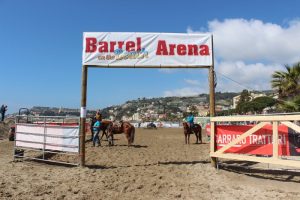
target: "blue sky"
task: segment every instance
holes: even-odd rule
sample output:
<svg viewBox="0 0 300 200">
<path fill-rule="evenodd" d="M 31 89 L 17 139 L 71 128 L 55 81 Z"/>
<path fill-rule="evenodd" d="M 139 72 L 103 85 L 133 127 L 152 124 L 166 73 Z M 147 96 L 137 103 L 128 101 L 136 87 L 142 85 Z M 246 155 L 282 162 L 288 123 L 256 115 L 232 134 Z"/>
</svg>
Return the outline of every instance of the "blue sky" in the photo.
<svg viewBox="0 0 300 200">
<path fill-rule="evenodd" d="M 202 1 L 198 0 L 173 1 L 169 0 L 162 1 L 154 0 L 150 1 L 132 0 L 125 1 L 59 0 L 0 0 L 0 74 L 1 78 L 0 91 L 0 104 L 8 104 L 8 113 L 15 112 L 22 107 L 42 106 L 80 108 L 81 82 L 82 32 L 173 32 L 177 33 L 198 32 L 211 32 L 214 36 L 215 62 L 218 84 L 216 91 L 240 91 L 244 89 L 270 89 L 270 76 L 274 70 L 282 70 L 285 64 L 292 64 L 300 60 L 300 19 L 299 15 L 300 1 L 294 0 L 285 1 L 279 0 L 251 0 L 247 1 L 229 0 L 225 1 L 219 0 Z M 208 92 L 207 69 L 176 69 L 172 70 L 146 69 L 113 69 L 91 68 L 88 75 L 88 85 L 87 108 L 94 109 L 122 103 L 127 100 L 136 99 L 140 97 L 185 96 Z M 236 83 L 225 77 L 227 77 L 241 84 Z"/>
</svg>

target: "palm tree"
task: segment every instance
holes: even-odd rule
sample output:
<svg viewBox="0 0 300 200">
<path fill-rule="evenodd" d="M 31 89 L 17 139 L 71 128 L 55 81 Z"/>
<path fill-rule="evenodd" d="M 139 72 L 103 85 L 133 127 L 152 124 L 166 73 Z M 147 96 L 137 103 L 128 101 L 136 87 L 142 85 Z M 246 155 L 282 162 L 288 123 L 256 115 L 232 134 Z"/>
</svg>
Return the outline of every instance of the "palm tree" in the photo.
<svg viewBox="0 0 300 200">
<path fill-rule="evenodd" d="M 271 80 L 272 88 L 276 90 L 277 90 L 279 95 L 279 99 L 283 99 L 286 98 L 291 99 L 296 96 L 300 93 L 300 62 L 298 62 L 291 67 L 285 64 L 286 72 L 280 71 L 275 71 L 272 76 L 272 82 Z"/>
<path fill-rule="evenodd" d="M 300 95 L 296 96 L 293 100 L 285 101 L 281 104 L 279 105 L 279 109 L 284 111 L 291 112 L 299 112 L 300 110 Z"/>
<path fill-rule="evenodd" d="M 281 102 L 279 106 L 279 108 L 283 110 L 284 111 L 293 112 L 300 111 L 300 61 L 292 66 L 285 65 L 286 71 L 287 72 L 281 71 L 275 71 L 272 75 L 272 79 L 271 83 L 273 89 L 277 90 L 279 98 L 279 102 Z"/>
</svg>

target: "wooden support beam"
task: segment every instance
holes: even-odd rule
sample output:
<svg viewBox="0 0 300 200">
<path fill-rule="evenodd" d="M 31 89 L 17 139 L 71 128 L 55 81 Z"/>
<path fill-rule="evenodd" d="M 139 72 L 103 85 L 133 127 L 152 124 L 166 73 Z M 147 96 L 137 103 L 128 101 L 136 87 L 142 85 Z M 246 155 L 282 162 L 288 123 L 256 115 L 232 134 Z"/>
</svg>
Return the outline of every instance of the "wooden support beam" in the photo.
<svg viewBox="0 0 300 200">
<path fill-rule="evenodd" d="M 81 101 L 80 126 L 80 166 L 83 167 L 85 166 L 85 133 L 86 115 L 86 107 L 87 89 L 87 80 L 88 66 L 83 65 L 82 68 L 82 76 L 81 95 Z"/>
<path fill-rule="evenodd" d="M 273 123 L 273 157 L 274 159 L 278 159 L 278 122 L 276 121 L 274 122 Z"/>
<path fill-rule="evenodd" d="M 300 126 L 297 125 L 291 122 L 287 121 L 282 121 L 284 122 L 280 122 L 283 124 L 296 131 L 299 133 L 300 133 Z"/>
<path fill-rule="evenodd" d="M 300 115 L 281 115 L 273 116 L 269 115 L 271 116 L 229 116 L 215 117 L 211 118 L 211 121 L 218 122 L 225 122 L 242 121 L 256 121 L 260 122 L 264 121 L 268 122 L 275 121 L 300 121 Z"/>
<path fill-rule="evenodd" d="M 210 156 L 215 157 L 227 159 L 240 160 L 256 162 L 265 163 L 282 165 L 287 166 L 300 168 L 300 161 L 298 160 L 289 160 L 275 159 L 272 157 L 268 158 L 252 156 L 248 156 L 239 154 L 225 153 L 227 154 L 221 153 L 211 153 Z"/>
</svg>

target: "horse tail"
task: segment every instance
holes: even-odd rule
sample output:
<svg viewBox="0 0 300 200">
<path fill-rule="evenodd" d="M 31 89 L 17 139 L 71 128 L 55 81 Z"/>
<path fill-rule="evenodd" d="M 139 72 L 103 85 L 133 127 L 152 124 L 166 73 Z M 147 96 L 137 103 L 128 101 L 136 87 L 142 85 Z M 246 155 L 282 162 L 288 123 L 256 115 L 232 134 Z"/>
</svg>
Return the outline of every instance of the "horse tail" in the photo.
<svg viewBox="0 0 300 200">
<path fill-rule="evenodd" d="M 135 127 L 134 126 L 130 127 L 133 128 L 131 130 L 131 134 L 130 139 L 131 145 L 134 141 L 135 133 Z"/>
</svg>

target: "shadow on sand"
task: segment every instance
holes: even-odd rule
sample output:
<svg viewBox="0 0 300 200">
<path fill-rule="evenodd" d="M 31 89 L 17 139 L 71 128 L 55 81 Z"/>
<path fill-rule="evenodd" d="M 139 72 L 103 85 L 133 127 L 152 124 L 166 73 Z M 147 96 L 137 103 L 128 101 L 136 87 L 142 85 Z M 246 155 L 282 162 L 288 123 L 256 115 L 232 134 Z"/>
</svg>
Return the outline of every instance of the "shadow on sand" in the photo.
<svg viewBox="0 0 300 200">
<path fill-rule="evenodd" d="M 254 168 L 257 163 L 256 162 L 244 161 L 224 161 L 220 163 L 219 164 L 219 169 L 226 171 L 235 173 L 257 178 L 271 180 L 286 182 L 291 182 L 300 183 L 300 171 L 294 171 L 296 170 L 291 171 L 291 169 L 270 169 Z"/>
</svg>

